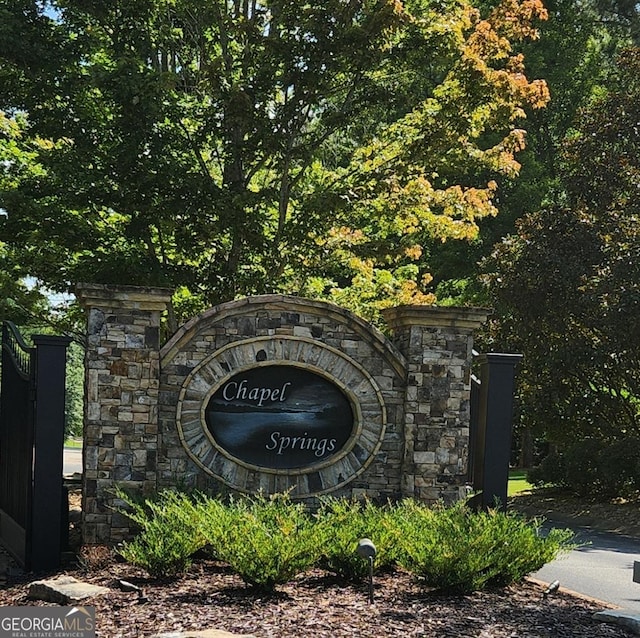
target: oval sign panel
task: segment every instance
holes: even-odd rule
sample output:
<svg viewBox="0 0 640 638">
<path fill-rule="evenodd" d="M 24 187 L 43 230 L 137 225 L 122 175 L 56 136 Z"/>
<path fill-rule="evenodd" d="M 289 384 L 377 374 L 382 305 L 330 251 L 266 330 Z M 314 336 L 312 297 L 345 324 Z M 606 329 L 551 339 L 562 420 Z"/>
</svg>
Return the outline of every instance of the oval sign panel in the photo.
<svg viewBox="0 0 640 638">
<path fill-rule="evenodd" d="M 354 416 L 350 402 L 342 390 L 327 379 L 308 370 L 289 365 L 270 365 L 253 368 L 230 377 L 212 395 L 205 410 L 205 418 L 208 429 L 218 447 L 235 459 L 253 466 L 274 469 L 293 469 L 306 467 L 325 461 L 340 451 L 351 438 L 354 426 Z"/>
</svg>

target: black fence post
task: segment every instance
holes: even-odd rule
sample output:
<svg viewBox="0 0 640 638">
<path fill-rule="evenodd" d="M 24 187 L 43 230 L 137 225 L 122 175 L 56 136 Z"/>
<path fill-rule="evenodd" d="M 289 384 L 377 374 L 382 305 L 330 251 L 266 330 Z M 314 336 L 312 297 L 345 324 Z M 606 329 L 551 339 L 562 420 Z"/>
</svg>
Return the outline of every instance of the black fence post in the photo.
<svg viewBox="0 0 640 638">
<path fill-rule="evenodd" d="M 477 445 L 474 456 L 474 488 L 481 492 L 481 504 L 483 508 L 496 507 L 505 510 L 507 501 L 507 491 L 511 452 L 515 379 L 515 368 L 523 356 L 519 354 L 488 353 L 479 357 L 481 383 L 479 388 Z"/>
<path fill-rule="evenodd" d="M 34 465 L 31 528 L 30 569 L 34 571 L 55 570 L 60 566 L 62 534 L 63 460 L 65 413 L 66 349 L 72 339 L 64 337 L 37 335 L 32 338 L 36 348 L 36 361 L 35 380 L 37 392 L 34 426 Z"/>
</svg>

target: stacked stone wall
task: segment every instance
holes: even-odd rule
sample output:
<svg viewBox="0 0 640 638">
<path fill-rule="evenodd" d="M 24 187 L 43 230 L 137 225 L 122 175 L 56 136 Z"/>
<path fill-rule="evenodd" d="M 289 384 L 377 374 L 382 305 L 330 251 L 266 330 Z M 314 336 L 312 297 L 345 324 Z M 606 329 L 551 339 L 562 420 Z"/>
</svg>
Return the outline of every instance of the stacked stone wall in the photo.
<svg viewBox="0 0 640 638">
<path fill-rule="evenodd" d="M 404 406 L 404 458 L 402 491 L 404 495 L 426 502 L 441 500 L 449 501 L 463 498 L 467 492 L 467 470 L 469 447 L 470 398 L 470 380 L 473 345 L 473 331 L 486 319 L 487 311 L 475 309 L 429 308 L 427 313 L 422 307 L 410 306 L 386 310 L 384 316 L 394 335 L 394 343 L 405 356 L 407 363 L 407 389 Z"/>
</svg>

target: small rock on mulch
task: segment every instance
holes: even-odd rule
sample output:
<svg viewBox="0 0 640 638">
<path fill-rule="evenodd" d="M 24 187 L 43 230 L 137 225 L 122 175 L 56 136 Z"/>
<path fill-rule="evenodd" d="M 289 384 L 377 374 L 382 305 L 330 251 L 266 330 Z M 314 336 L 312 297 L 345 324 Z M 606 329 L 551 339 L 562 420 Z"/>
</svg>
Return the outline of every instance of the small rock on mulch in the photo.
<svg viewBox="0 0 640 638">
<path fill-rule="evenodd" d="M 27 597 L 32 600 L 38 600 L 65 605 L 77 603 L 87 599 L 111 592 L 109 588 L 80 581 L 72 576 L 63 575 L 58 577 L 46 580 L 35 581 L 30 584 L 28 588 Z"/>
</svg>

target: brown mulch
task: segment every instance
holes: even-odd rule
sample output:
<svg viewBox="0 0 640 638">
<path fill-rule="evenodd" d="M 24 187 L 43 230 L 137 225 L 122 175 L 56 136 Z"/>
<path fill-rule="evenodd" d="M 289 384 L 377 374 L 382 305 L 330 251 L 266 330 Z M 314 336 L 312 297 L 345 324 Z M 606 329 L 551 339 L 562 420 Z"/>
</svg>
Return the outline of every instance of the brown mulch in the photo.
<svg viewBox="0 0 640 638">
<path fill-rule="evenodd" d="M 144 638 L 163 632 L 216 628 L 239 634 L 280 638 L 310 636 L 321 638 L 404 636 L 420 636 L 424 638 L 597 638 L 631 636 L 624 629 L 593 620 L 593 613 L 608 606 L 560 591 L 544 599 L 541 584 L 528 582 L 502 590 L 475 593 L 467 596 L 443 596 L 422 589 L 409 574 L 401 572 L 375 576 L 374 605 L 369 605 L 367 584 L 353 585 L 320 571 L 313 571 L 279 588 L 274 596 L 254 592 L 225 566 L 205 559 L 197 560 L 186 575 L 171 581 L 149 579 L 142 571 L 102 555 L 97 551 L 85 561 L 96 564 L 93 568 L 70 569 L 66 573 L 86 582 L 111 587 L 111 593 L 87 600 L 82 604 L 96 607 L 96 635 L 102 638 Z M 0 605 L 48 604 L 27 599 L 28 584 L 34 577 L 23 576 L 11 580 L 0 593 Z M 141 592 L 122 591 L 118 585 L 121 579 L 140 587 Z"/>
<path fill-rule="evenodd" d="M 100 638 L 147 638 L 161 632 L 220 629 L 239 634 L 251 634 L 259 638 L 301 638 L 306 635 L 321 638 L 378 638 L 388 636 L 418 636 L 425 638 L 619 638 L 633 635 L 620 627 L 593 620 L 593 613 L 609 608 L 607 604 L 574 595 L 561 589 L 545 598 L 543 584 L 529 581 L 504 589 L 463 596 L 447 596 L 423 589 L 409 574 L 400 571 L 375 577 L 374 604 L 369 605 L 367 584 L 353 585 L 319 570 L 312 571 L 279 588 L 275 595 L 261 594 L 246 586 L 228 567 L 201 557 L 186 574 L 174 580 L 151 579 L 142 571 L 119 561 L 109 549 L 100 547 L 82 549 L 80 562 L 69 566 L 64 572 L 86 582 L 110 587 L 111 593 L 82 602 L 96 608 L 96 635 Z M 11 575 L 0 590 L 0 605 L 45 605 L 49 603 L 27 600 L 28 584 L 43 575 Z M 551 513 L 559 501 L 538 503 L 532 498 L 510 506 L 536 514 Z M 142 591 L 123 591 L 118 583 L 123 580 L 133 584 Z"/>
</svg>

